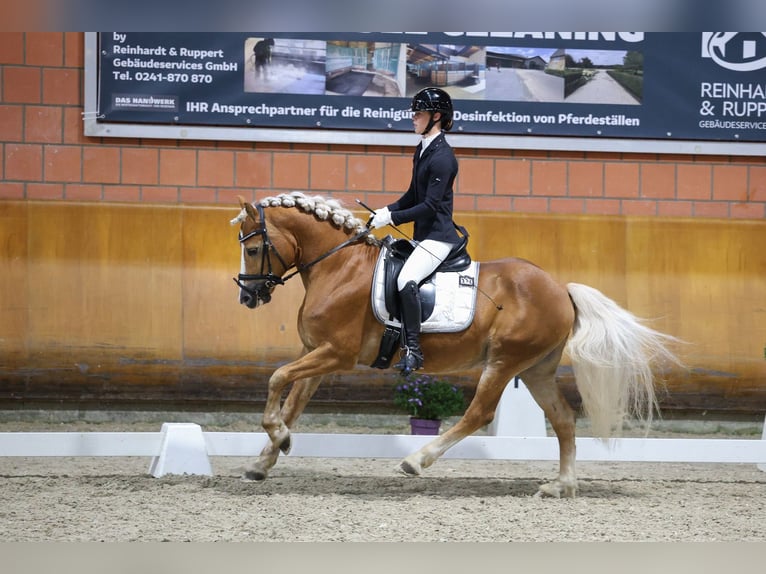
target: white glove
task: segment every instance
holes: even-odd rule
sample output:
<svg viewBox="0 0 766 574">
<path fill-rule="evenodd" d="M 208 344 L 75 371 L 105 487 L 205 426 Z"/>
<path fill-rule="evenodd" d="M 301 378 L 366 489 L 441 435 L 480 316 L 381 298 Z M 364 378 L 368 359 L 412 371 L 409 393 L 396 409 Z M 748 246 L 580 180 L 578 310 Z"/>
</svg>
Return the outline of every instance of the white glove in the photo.
<svg viewBox="0 0 766 574">
<path fill-rule="evenodd" d="M 384 227 L 392 222 L 390 210 L 386 207 L 384 207 L 375 211 L 375 212 L 370 222 L 370 226 L 375 229 L 379 228 Z"/>
</svg>

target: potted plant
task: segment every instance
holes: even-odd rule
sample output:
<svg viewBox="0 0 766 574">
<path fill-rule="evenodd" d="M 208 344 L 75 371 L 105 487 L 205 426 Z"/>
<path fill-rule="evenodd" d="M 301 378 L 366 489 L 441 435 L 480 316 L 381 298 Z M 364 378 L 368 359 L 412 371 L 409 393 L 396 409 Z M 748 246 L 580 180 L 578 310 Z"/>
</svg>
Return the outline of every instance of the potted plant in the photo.
<svg viewBox="0 0 766 574">
<path fill-rule="evenodd" d="M 398 382 L 394 389 L 394 404 L 409 414 L 412 434 L 438 434 L 441 421 L 446 418 L 462 413 L 465 407 L 465 398 L 461 388 L 446 381 L 437 379 L 428 375 L 418 374 L 413 373 L 406 377 L 400 377 Z"/>
</svg>

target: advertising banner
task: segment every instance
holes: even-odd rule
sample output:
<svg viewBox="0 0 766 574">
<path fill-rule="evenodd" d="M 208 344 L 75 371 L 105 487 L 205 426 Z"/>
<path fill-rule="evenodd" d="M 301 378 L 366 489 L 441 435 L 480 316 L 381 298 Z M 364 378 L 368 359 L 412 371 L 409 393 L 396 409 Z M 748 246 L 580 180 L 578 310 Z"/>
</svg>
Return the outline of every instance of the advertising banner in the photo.
<svg viewBox="0 0 766 574">
<path fill-rule="evenodd" d="M 106 32 L 98 34 L 98 121 L 137 124 L 225 126 L 411 132 L 409 105 L 412 96 L 425 86 L 440 86 L 452 96 L 455 111 L 453 132 L 468 134 L 525 134 L 529 135 L 757 142 L 766 142 L 766 32 L 615 32 L 293 33 L 156 33 Z"/>
</svg>

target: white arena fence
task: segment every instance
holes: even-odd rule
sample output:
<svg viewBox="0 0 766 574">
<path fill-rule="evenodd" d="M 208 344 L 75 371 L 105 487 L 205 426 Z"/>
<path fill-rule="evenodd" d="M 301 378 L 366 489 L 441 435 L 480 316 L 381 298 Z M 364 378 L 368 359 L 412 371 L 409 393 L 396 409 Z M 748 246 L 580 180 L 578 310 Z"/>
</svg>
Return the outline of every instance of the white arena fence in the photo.
<svg viewBox="0 0 766 574">
<path fill-rule="evenodd" d="M 0 456 L 11 457 L 152 457 L 148 472 L 157 478 L 169 474 L 212 475 L 210 456 L 254 457 L 260 453 L 269 438 L 262 432 L 203 432 L 199 425 L 192 423 L 164 423 L 160 432 L 0 432 Z M 444 458 L 464 459 L 557 461 L 560 455 L 556 437 L 547 437 L 543 414 L 523 384 L 509 384 L 502 398 L 488 436 L 469 436 L 446 452 Z M 605 442 L 595 438 L 576 438 L 577 461 L 712 463 L 754 464 L 766 472 L 766 423 L 761 440 L 704 439 L 618 438 Z M 289 456 L 333 458 L 404 458 L 430 441 L 433 437 L 412 435 L 294 433 L 292 437 L 292 448 Z"/>
</svg>

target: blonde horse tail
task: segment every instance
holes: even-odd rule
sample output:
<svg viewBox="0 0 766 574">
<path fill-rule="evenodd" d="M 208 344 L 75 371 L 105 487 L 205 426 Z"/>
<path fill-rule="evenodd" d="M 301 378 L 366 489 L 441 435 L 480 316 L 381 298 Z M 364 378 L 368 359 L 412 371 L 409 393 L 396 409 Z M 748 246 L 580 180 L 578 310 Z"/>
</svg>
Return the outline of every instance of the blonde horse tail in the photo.
<svg viewBox="0 0 766 574">
<path fill-rule="evenodd" d="M 576 310 L 576 321 L 566 349 L 571 359 L 578 391 L 581 395 L 584 414 L 589 418 L 594 436 L 604 439 L 620 434 L 625 418 L 632 417 L 649 428 L 658 405 L 654 385 L 653 368 L 662 365 L 682 365 L 669 346 L 680 341 L 676 338 L 649 328 L 638 318 L 592 287 L 569 282 L 567 289 Z"/>
</svg>

